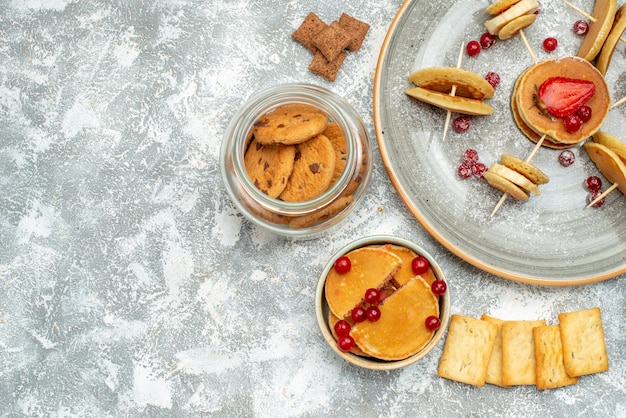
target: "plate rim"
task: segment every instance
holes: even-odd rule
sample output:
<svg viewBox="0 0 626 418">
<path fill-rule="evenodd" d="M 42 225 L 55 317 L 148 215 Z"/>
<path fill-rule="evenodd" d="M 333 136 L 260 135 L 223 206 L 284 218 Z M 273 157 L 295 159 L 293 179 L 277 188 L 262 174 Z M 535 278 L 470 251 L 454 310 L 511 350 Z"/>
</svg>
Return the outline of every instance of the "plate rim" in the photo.
<svg viewBox="0 0 626 418">
<path fill-rule="evenodd" d="M 387 149 L 382 128 L 383 123 L 380 116 L 381 84 L 382 75 L 384 71 L 383 64 L 389 52 L 389 46 L 397 32 L 399 23 L 410 8 L 411 4 L 422 0 L 405 0 L 394 17 L 386 33 L 382 43 L 377 61 L 373 89 L 373 119 L 376 139 L 384 167 L 393 186 L 406 207 L 417 221 L 433 238 L 456 256 L 481 270 L 509 280 L 529 284 L 549 286 L 565 286 L 580 285 L 598 282 L 614 278 L 626 272 L 626 264 L 620 268 L 579 278 L 565 278 L 556 280 L 551 278 L 533 276 L 492 266 L 485 261 L 472 256 L 460 247 L 448 240 L 423 216 L 418 207 L 412 204 L 409 197 L 403 188 L 394 171 Z"/>
</svg>

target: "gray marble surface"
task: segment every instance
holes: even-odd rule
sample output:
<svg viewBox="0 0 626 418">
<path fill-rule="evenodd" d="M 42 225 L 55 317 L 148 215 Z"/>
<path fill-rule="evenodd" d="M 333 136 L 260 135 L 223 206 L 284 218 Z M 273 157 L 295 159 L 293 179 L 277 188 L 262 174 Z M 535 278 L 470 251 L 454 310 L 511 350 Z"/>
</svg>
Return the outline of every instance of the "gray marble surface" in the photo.
<svg viewBox="0 0 626 418">
<path fill-rule="evenodd" d="M 540 287 L 508 281 L 474 269 L 434 241 L 410 215 L 395 192 L 377 152 L 372 117 L 372 86 L 380 45 L 401 1 L 297 1 L 197 0 L 155 1 L 0 0 L 0 417 L 205 416 L 626 416 L 626 322 L 624 277 L 576 287 Z M 418 363 L 394 372 L 372 372 L 356 368 L 340 360 L 324 342 L 315 322 L 313 299 L 318 276 L 330 254 L 355 238 L 382 232 L 412 239 L 439 259 L 450 283 L 453 312 L 477 317 L 485 313 L 505 319 L 546 319 L 553 324 L 559 312 L 601 306 L 611 370 L 582 378 L 577 386 L 541 392 L 532 387 L 472 387 L 438 378 L 435 373 L 443 344 Z M 361 206 L 334 234 L 310 241 L 291 241 L 262 232 L 240 216 L 223 190 L 218 163 L 221 136 L 230 117 L 248 96 L 264 87 L 287 82 L 308 82 L 324 86 L 345 97 L 361 114 L 373 139 L 374 165 L 373 181 Z M 289 36 L 310 10 L 329 23 L 344 11 L 372 25 L 362 50 L 348 57 L 336 82 L 331 84 L 307 71 L 310 54 Z"/>
</svg>

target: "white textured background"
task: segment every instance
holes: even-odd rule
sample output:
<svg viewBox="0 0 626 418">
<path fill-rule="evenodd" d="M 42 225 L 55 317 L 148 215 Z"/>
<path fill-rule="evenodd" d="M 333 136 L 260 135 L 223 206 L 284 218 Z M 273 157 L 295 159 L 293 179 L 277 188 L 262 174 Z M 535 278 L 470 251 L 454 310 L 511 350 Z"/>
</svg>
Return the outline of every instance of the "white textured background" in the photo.
<svg viewBox="0 0 626 418">
<path fill-rule="evenodd" d="M 372 121 L 372 85 L 379 48 L 401 1 L 205 1 L 198 0 L 158 1 L 0 0 L 0 416 L 148 416 L 522 416 L 626 416 L 626 307 L 624 277 L 579 287 L 549 288 L 519 284 L 486 274 L 459 260 L 430 238 L 410 215 L 392 187 L 377 152 Z M 453 298 L 452 312 L 478 317 L 483 312 L 506 319 L 546 319 L 553 324 L 559 312 L 601 306 L 611 367 L 608 372 L 582 378 L 577 386 L 542 392 L 530 387 L 474 388 L 435 377 L 442 344 L 421 362 L 397 372 L 369 372 L 349 366 L 325 346 L 314 319 L 313 295 L 317 277 L 330 254 L 354 238 L 376 233 L 394 234 L 414 240 L 434 254 L 446 272 Z M 241 218 L 223 191 L 218 162 L 221 136 L 233 112 L 254 91 L 283 82 L 309 82 L 322 85 L 345 97 L 361 114 L 371 134 L 375 152 L 373 181 L 362 205 L 336 233 L 313 241 L 290 241 L 263 233 Z M 289 37 L 310 10 L 329 23 L 344 11 L 372 25 L 361 52 L 349 55 L 335 84 L 307 72 L 309 53 Z"/>
</svg>

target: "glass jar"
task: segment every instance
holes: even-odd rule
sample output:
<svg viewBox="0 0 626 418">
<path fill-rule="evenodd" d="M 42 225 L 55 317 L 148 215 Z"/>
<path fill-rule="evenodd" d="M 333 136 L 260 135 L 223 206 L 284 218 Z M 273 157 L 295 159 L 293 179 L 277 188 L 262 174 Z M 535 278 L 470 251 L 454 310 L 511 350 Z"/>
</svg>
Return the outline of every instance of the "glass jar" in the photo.
<svg viewBox="0 0 626 418">
<path fill-rule="evenodd" d="M 280 235 L 296 238 L 315 238 L 343 219 L 352 211 L 362 199 L 369 183 L 372 169 L 371 146 L 367 131 L 360 117 L 345 99 L 322 87 L 306 84 L 285 84 L 270 88 L 255 94 L 236 112 L 226 129 L 221 146 L 220 163 L 222 176 L 227 192 L 238 209 L 253 223 L 267 230 Z M 308 200 L 299 202 L 290 202 L 270 197 L 256 186 L 248 175 L 244 161 L 247 146 L 252 139 L 254 126 L 261 117 L 278 107 L 288 104 L 302 104 L 312 106 L 320 110 L 328 116 L 329 121 L 337 124 L 345 138 L 346 152 L 342 157 L 345 161 L 345 168 L 341 174 L 325 192 Z"/>
</svg>

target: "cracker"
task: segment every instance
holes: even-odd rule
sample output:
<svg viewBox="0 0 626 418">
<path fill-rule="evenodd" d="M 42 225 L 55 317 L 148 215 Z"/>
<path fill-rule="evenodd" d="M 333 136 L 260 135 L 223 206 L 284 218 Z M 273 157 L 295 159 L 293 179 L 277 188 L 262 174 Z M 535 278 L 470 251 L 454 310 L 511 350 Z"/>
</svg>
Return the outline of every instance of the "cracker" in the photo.
<svg viewBox="0 0 626 418">
<path fill-rule="evenodd" d="M 318 51 L 311 62 L 308 67 L 309 70 L 323 77 L 332 82 L 335 81 L 340 68 L 347 55 L 345 52 L 341 52 L 333 61 L 328 61 L 320 51 Z"/>
<path fill-rule="evenodd" d="M 497 325 L 489 322 L 454 314 L 451 318 L 449 329 L 438 370 L 438 376 L 452 380 L 477 386 L 484 386 L 486 379 L 489 360 L 495 341 L 498 329 Z"/>
<path fill-rule="evenodd" d="M 520 321 L 505 321 L 502 325 L 502 383 L 507 386 L 520 385 L 536 385 L 536 367 L 533 328 L 546 325 L 545 320 L 539 320 L 529 321 L 524 320 Z"/>
<path fill-rule="evenodd" d="M 501 328 L 503 320 L 483 314 L 481 317 L 482 320 L 496 324 L 498 328 L 498 330 L 489 362 L 487 372 L 486 383 L 504 387 L 508 387 L 502 383 L 502 345 Z"/>
<path fill-rule="evenodd" d="M 345 30 L 337 21 L 334 21 L 313 38 L 313 44 L 323 55 L 330 62 L 334 61 L 344 49 L 346 49 L 352 40 L 350 33 Z"/>
<path fill-rule="evenodd" d="M 304 46 L 313 54 L 317 53 L 317 49 L 313 43 L 313 39 L 327 27 L 328 25 L 319 18 L 314 12 L 310 12 L 306 17 L 298 28 L 292 34 L 292 38 Z"/>
<path fill-rule="evenodd" d="M 538 390 L 551 389 L 575 384 L 579 381 L 577 377 L 571 377 L 567 375 L 563 361 L 563 354 L 561 340 L 561 334 L 559 325 L 535 327 L 533 331 L 536 365 L 536 385 Z"/>
<path fill-rule="evenodd" d="M 563 349 L 563 357 L 565 369 L 568 375 L 573 377 L 606 371 L 609 367 L 600 309 L 596 307 L 591 309 L 558 314 L 561 331 L 561 338 Z"/>
<path fill-rule="evenodd" d="M 349 34 L 350 32 L 352 38 L 350 42 L 347 47 L 350 51 L 358 51 L 362 44 L 370 27 L 370 25 L 343 12 L 339 19 L 339 23 Z"/>
</svg>

